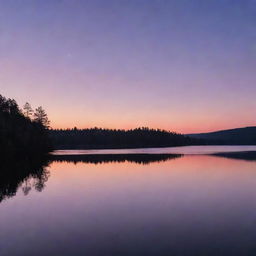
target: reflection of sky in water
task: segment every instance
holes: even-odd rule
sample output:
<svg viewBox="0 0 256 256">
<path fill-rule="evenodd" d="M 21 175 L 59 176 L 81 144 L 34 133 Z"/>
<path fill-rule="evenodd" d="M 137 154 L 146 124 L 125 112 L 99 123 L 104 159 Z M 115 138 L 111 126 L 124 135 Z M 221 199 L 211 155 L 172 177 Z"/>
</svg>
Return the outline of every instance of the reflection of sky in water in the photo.
<svg viewBox="0 0 256 256">
<path fill-rule="evenodd" d="M 0 204 L 0 221 L 1 225 L 0 242 L 0 255 L 21 255 L 30 253 L 36 255 L 79 255 L 79 253 L 91 255 L 240 255 L 253 255 L 252 250 L 255 246 L 254 240 L 256 233 L 256 163 L 209 156 L 186 156 L 163 162 L 146 165 L 140 165 L 133 163 L 110 163 L 98 165 L 78 163 L 52 163 L 50 167 L 51 175 L 44 190 L 40 193 L 36 191 L 31 191 L 28 196 L 24 196 L 21 189 L 16 196 Z"/>
</svg>

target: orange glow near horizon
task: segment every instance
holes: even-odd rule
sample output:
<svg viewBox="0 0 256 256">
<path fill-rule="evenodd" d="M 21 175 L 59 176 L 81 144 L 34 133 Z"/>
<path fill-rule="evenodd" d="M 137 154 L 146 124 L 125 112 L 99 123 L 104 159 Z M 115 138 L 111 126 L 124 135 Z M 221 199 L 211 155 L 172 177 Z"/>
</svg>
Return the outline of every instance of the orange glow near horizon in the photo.
<svg viewBox="0 0 256 256">
<path fill-rule="evenodd" d="M 29 4 L 21 4 L 18 11 L 9 1 L 2 1 L 0 5 L 2 12 L 2 19 L 6 25 L 1 36 L 2 40 L 0 46 L 1 57 L 0 82 L 0 92 L 3 96 L 13 98 L 22 106 L 28 101 L 34 109 L 41 105 L 48 113 L 52 128 L 93 127 L 102 127 L 120 129 L 129 129 L 143 126 L 168 130 L 180 133 L 196 133 L 256 125 L 256 102 L 255 49 L 252 37 L 252 15 L 245 14 L 255 9 L 253 4 L 245 4 L 239 20 L 237 17 L 237 7 L 215 1 L 203 5 L 198 3 L 186 4 L 181 1 L 167 1 L 163 4 L 156 0 L 146 5 L 139 2 L 135 6 L 128 0 L 122 6 L 115 1 L 108 1 L 109 8 L 104 8 L 92 1 L 80 1 L 72 5 L 67 1 L 59 1 L 54 5 L 51 1 Z M 45 8 L 50 11 L 44 12 L 41 8 Z M 235 26 L 236 33 L 232 32 Z"/>
<path fill-rule="evenodd" d="M 172 124 L 163 121 L 158 123 L 154 122 L 135 122 L 137 121 L 131 122 L 120 122 L 120 120 L 116 120 L 110 122 L 102 120 L 94 120 L 91 122 L 82 122 L 80 121 L 76 122 L 75 119 L 72 123 L 71 121 L 63 119 L 65 120 L 52 121 L 51 124 L 52 129 L 71 129 L 75 127 L 79 129 L 93 128 L 96 127 L 110 129 L 122 129 L 126 130 L 133 129 L 140 127 L 147 127 L 155 129 L 161 129 L 169 131 L 173 131 L 179 133 L 185 134 L 192 133 L 196 133 L 211 132 L 221 130 L 251 126 L 256 126 L 256 123 L 251 123 L 243 122 L 245 123 L 237 122 L 232 122 L 228 121 L 220 123 L 214 122 L 211 120 L 206 121 L 201 124 L 194 121 L 188 122 L 185 120 L 180 120 Z"/>
</svg>

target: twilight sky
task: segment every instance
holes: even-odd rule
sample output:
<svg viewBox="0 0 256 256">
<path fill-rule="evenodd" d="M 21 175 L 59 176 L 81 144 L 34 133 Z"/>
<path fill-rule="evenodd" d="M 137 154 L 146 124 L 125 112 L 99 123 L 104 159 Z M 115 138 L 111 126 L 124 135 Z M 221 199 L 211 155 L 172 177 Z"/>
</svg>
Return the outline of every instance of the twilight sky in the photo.
<svg viewBox="0 0 256 256">
<path fill-rule="evenodd" d="M 0 0 L 0 93 L 7 97 L 15 98 L 21 106 L 28 100 L 34 108 L 41 104 L 49 114 L 52 127 L 57 128 L 77 127 L 81 128 L 98 126 L 110 128 L 134 128 L 138 126 L 146 126 L 171 130 L 184 133 L 208 131 L 219 129 L 256 125 L 256 0 L 98 0 Z"/>
</svg>

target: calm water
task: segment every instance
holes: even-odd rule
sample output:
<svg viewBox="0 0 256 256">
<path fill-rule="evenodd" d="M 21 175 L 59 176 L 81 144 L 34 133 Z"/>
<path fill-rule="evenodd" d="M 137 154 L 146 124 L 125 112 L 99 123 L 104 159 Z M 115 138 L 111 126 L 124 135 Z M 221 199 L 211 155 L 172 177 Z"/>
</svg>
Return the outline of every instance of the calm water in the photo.
<svg viewBox="0 0 256 256">
<path fill-rule="evenodd" d="M 179 147 L 159 148 L 152 148 L 130 149 L 121 149 L 87 150 L 58 150 L 53 153 L 56 155 L 71 155 L 92 154 L 135 154 L 139 153 L 154 154 L 168 154 L 166 153 L 173 154 L 210 154 L 222 152 L 231 152 L 252 151 L 256 151 L 256 146 L 252 146 L 251 145 L 247 146 L 183 146 Z"/>
<path fill-rule="evenodd" d="M 70 156 L 70 151 L 68 156 L 56 156 L 47 163 L 31 166 L 32 174 L 26 174 L 29 178 L 18 175 L 14 177 L 1 176 L 0 187 L 1 191 L 0 216 L 0 256 L 31 255 L 67 255 L 112 256 L 127 255 L 131 256 L 150 255 L 193 255 L 197 256 L 226 255 L 256 255 L 256 161 L 250 157 L 250 161 L 244 155 L 238 159 L 231 156 L 191 155 L 169 155 L 165 151 L 163 155 L 130 154 L 126 155 Z M 1 168 L 5 170 L 15 167 L 10 163 Z M 243 150 L 249 151 L 248 147 Z"/>
</svg>

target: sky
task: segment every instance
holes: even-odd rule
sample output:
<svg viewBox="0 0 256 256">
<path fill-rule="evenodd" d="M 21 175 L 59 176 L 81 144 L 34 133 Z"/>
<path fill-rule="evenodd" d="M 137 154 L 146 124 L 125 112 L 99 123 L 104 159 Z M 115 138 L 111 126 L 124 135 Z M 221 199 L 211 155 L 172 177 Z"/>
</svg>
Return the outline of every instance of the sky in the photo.
<svg viewBox="0 0 256 256">
<path fill-rule="evenodd" d="M 203 132 L 230 128 L 256 125 L 256 0 L 93 0 L 0 0 L 0 94 L 17 100 L 20 106 L 29 101 L 33 108 L 41 105 L 47 111 L 53 128 L 71 128 L 75 126 L 79 128 L 97 127 L 130 129 L 140 126 L 165 129 L 182 133 Z"/>
</svg>

